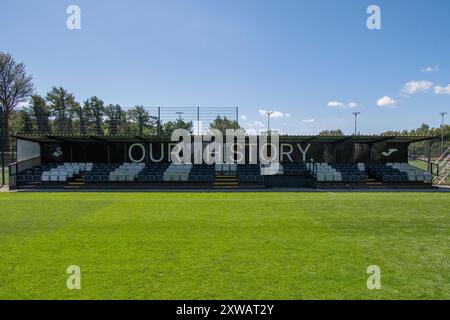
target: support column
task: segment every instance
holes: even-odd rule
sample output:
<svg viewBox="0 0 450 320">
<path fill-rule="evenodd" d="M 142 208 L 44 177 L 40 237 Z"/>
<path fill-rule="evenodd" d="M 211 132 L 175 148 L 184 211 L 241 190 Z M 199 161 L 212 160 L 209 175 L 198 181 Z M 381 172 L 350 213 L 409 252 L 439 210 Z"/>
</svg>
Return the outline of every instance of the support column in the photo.
<svg viewBox="0 0 450 320">
<path fill-rule="evenodd" d="M 106 143 L 107 149 L 107 158 L 108 164 L 111 164 L 110 153 L 110 143 Z"/>
</svg>

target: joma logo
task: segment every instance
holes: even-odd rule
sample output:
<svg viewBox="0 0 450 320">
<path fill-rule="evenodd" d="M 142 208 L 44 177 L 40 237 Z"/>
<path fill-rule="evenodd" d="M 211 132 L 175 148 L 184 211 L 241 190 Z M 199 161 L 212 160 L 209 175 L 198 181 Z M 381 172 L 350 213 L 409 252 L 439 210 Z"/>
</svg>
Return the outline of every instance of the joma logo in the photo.
<svg viewBox="0 0 450 320">
<path fill-rule="evenodd" d="M 382 151 L 382 155 L 386 157 L 390 156 L 392 153 L 393 155 L 393 153 L 398 151 L 398 149 L 392 148 L 387 151 L 383 152 Z"/>
</svg>

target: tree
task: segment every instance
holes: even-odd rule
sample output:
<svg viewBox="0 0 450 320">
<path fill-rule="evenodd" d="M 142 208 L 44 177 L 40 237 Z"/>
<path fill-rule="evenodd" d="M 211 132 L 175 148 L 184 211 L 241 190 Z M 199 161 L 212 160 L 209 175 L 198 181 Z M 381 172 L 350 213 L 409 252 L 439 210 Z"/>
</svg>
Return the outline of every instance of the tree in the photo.
<svg viewBox="0 0 450 320">
<path fill-rule="evenodd" d="M 86 106 L 85 108 L 86 101 L 85 101 L 83 106 L 80 105 L 80 107 L 78 109 L 79 128 L 80 134 L 85 135 L 87 134 L 87 123 L 86 119 L 87 117 Z"/>
<path fill-rule="evenodd" d="M 44 133 L 51 133 L 50 121 L 49 118 L 51 114 L 46 102 L 45 99 L 38 95 L 33 95 L 31 101 L 31 108 L 36 124 L 37 133 L 43 134 Z"/>
<path fill-rule="evenodd" d="M 165 123 L 162 127 L 162 134 L 165 135 L 171 135 L 174 130 L 182 128 L 187 130 L 191 133 L 192 133 L 193 125 L 192 121 L 186 122 L 182 119 L 178 119 L 175 121 L 169 121 Z"/>
<path fill-rule="evenodd" d="M 236 120 L 231 120 L 226 117 L 224 117 L 218 116 L 210 125 L 211 130 L 212 129 L 216 129 L 220 130 L 225 136 L 227 128 L 228 129 L 232 129 L 236 130 L 241 128 L 239 124 Z"/>
<path fill-rule="evenodd" d="M 92 118 L 94 122 L 94 133 L 99 135 L 103 135 L 103 129 L 102 125 L 103 121 L 103 117 L 105 114 L 105 106 L 103 100 L 99 99 L 100 98 L 93 96 L 89 101 L 89 106 Z"/>
<path fill-rule="evenodd" d="M 33 128 L 32 121 L 30 115 L 30 111 L 28 110 L 24 110 L 24 109 L 19 111 L 21 121 L 22 125 L 21 132 L 26 133 L 24 134 L 29 134 L 33 132 Z"/>
<path fill-rule="evenodd" d="M 33 133 L 33 125 L 31 116 L 32 112 L 30 109 L 23 108 L 19 110 L 14 110 L 11 112 L 9 122 L 10 120 L 9 126 L 10 130 L 13 134 L 20 133 L 28 134 Z"/>
<path fill-rule="evenodd" d="M 120 105 L 116 104 L 117 105 L 110 104 L 109 105 L 105 107 L 105 112 L 104 112 L 106 119 L 105 121 L 107 125 L 108 133 L 108 134 L 112 135 L 116 135 L 121 133 L 125 130 L 124 129 L 126 122 L 126 116 Z"/>
<path fill-rule="evenodd" d="M 32 76 L 27 75 L 24 63 L 18 63 L 8 54 L 0 51 L 0 105 L 3 109 L 3 125 L 2 131 L 4 137 L 0 137 L 3 141 L 4 150 L 9 150 L 9 141 L 8 137 L 9 129 L 9 122 L 10 116 L 13 111 L 18 105 L 27 101 L 34 91 L 34 87 L 32 83 Z"/>
<path fill-rule="evenodd" d="M 49 105 L 50 110 L 52 115 L 55 116 L 55 128 L 57 133 L 73 133 L 73 129 L 72 125 L 73 121 L 73 117 L 77 112 L 79 105 L 75 100 L 74 96 L 62 87 L 53 87 L 51 91 L 47 93 L 46 99 Z"/>
<path fill-rule="evenodd" d="M 156 130 L 156 126 L 157 118 L 153 116 L 150 116 L 149 112 L 142 106 L 138 105 L 128 111 L 128 116 L 131 122 L 131 131 L 139 135 L 154 133 Z"/>
</svg>

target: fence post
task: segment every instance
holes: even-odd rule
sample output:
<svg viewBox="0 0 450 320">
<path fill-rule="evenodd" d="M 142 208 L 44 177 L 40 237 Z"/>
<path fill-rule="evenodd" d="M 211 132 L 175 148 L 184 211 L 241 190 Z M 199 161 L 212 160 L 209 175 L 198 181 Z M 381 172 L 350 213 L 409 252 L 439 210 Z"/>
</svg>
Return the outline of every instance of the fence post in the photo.
<svg viewBox="0 0 450 320">
<path fill-rule="evenodd" d="M 200 135 L 200 108 L 201 107 L 197 106 L 197 135 Z"/>
<path fill-rule="evenodd" d="M 158 107 L 158 113 L 157 128 L 157 134 L 160 135 L 161 133 L 161 122 L 160 111 L 160 107 Z"/>
<path fill-rule="evenodd" d="M 0 106 L 0 146 L 1 166 L 1 171 L 2 177 L 1 186 L 4 186 L 5 182 L 5 168 L 4 149 L 4 144 L 3 140 L 4 138 L 3 131 L 4 127 L 3 118 L 3 106 Z"/>
</svg>

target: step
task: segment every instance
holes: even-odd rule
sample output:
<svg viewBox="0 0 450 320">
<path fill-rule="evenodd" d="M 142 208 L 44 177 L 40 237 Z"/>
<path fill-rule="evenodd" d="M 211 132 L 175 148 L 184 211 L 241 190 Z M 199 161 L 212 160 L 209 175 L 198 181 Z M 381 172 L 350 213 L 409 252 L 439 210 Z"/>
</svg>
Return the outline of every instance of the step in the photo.
<svg viewBox="0 0 450 320">
<path fill-rule="evenodd" d="M 214 183 L 214 186 L 238 186 L 238 183 Z"/>
<path fill-rule="evenodd" d="M 238 187 L 238 185 L 232 185 L 226 186 L 218 185 L 214 185 L 213 188 L 216 189 L 237 189 Z"/>
</svg>

